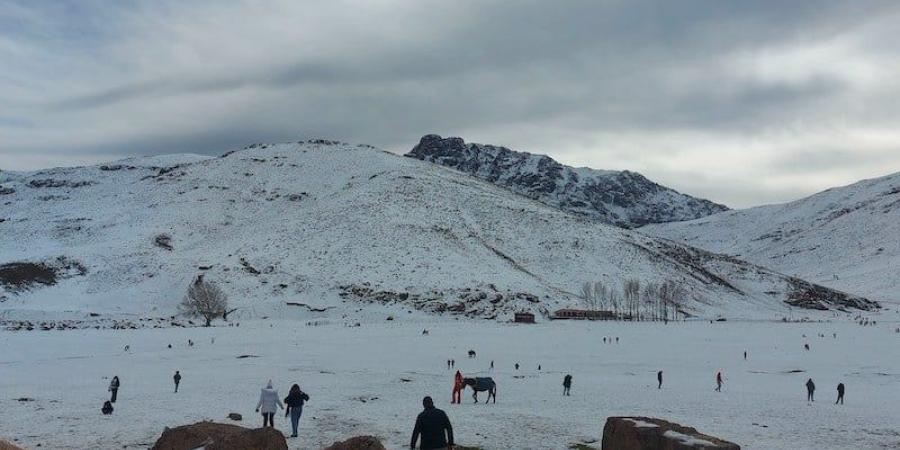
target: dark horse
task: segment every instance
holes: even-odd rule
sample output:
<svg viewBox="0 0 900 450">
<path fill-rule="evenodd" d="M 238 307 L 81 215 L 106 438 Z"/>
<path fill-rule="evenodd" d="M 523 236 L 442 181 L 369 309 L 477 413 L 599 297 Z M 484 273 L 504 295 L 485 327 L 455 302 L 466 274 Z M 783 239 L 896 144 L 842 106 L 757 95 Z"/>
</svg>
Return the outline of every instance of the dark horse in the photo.
<svg viewBox="0 0 900 450">
<path fill-rule="evenodd" d="M 480 377 L 476 378 L 463 378 L 463 385 L 472 387 L 473 391 L 473 398 L 477 404 L 478 403 L 477 392 L 488 391 L 488 398 L 485 403 L 491 402 L 490 401 L 493 396 L 493 403 L 496 403 L 496 390 L 497 392 L 496 384 L 491 377 Z"/>
</svg>

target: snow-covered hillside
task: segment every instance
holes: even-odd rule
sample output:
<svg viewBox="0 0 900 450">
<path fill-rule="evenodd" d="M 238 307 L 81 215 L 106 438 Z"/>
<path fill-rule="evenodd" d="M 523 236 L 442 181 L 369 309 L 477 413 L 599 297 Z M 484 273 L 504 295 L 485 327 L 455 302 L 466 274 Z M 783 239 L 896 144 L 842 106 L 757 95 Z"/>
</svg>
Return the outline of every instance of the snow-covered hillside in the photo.
<svg viewBox="0 0 900 450">
<path fill-rule="evenodd" d="M 655 225 L 642 228 L 642 232 L 666 237 L 716 252 L 724 253 L 831 287 L 861 294 L 877 300 L 900 301 L 900 238 L 900 172 L 889 176 L 863 181 L 845 187 L 833 188 L 794 202 L 726 212 L 689 222 Z"/>
<path fill-rule="evenodd" d="M 469 143 L 458 137 L 445 138 L 435 135 L 426 135 L 406 156 L 440 164 L 486 180 L 560 209 L 618 226 L 629 228 L 646 224 L 690 220 L 727 210 L 726 206 L 683 194 L 655 183 L 636 172 L 600 170 L 565 166 L 547 156 L 515 151 L 504 147 Z"/>
<path fill-rule="evenodd" d="M 687 288 L 683 309 L 690 314 L 778 318 L 787 312 L 786 301 L 806 307 L 875 307 L 863 299 L 824 289 L 727 257 L 719 256 L 572 215 L 447 168 L 360 145 L 315 140 L 298 143 L 253 146 L 215 158 L 186 156 L 4 175 L 0 188 L 0 312 L 9 318 L 31 314 L 82 314 L 88 312 L 166 316 L 174 314 L 188 284 L 199 274 L 220 283 L 243 314 L 259 317 L 269 315 L 305 317 L 404 314 L 410 311 L 507 319 L 515 311 L 526 309 L 541 313 L 579 302 L 576 293 L 585 280 L 618 285 L 627 278 L 658 282 L 673 280 Z"/>
</svg>

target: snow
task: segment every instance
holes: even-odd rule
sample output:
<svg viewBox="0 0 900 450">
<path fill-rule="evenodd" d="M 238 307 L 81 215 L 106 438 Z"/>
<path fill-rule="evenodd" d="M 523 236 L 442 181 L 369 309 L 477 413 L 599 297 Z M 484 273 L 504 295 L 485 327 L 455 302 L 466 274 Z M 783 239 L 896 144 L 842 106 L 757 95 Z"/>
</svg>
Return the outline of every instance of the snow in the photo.
<svg viewBox="0 0 900 450">
<path fill-rule="evenodd" d="M 726 253 L 757 264 L 833 288 L 865 296 L 874 300 L 900 304 L 900 277 L 896 277 L 900 264 L 900 184 L 900 173 L 827 190 L 793 202 L 725 212 L 692 221 L 647 226 L 639 230 L 648 234 L 665 237 L 715 252 Z"/>
<path fill-rule="evenodd" d="M 658 426 L 659 425 L 653 423 L 647 422 L 640 420 L 627 418 L 623 420 L 625 420 L 629 421 L 635 425 L 635 427 L 642 428 L 657 428 Z"/>
<path fill-rule="evenodd" d="M 518 326 L 493 322 L 419 318 L 346 327 L 339 323 L 314 327 L 292 320 L 244 320 L 236 327 L 40 332 L 0 332 L 0 435 L 33 448 L 147 448 L 165 428 L 207 419 L 221 421 L 232 411 L 244 415 L 244 426 L 259 426 L 261 419 L 254 411 L 260 388 L 271 378 L 282 396 L 295 381 L 310 395 L 301 423 L 300 438 L 289 440 L 291 449 L 318 449 L 337 440 L 368 432 L 384 438 L 389 448 L 406 448 L 423 395 L 430 395 L 451 417 L 458 443 L 492 449 L 561 449 L 571 443 L 598 440 L 607 416 L 648 416 L 670 420 L 753 449 L 891 449 L 900 443 L 900 336 L 892 332 L 897 323 L 863 327 L 850 323 L 704 322 L 668 323 L 558 322 Z M 489 375 L 498 382 L 498 404 L 472 404 L 469 390 L 462 405 L 449 405 L 453 373 L 445 368 L 452 357 L 465 375 Z M 99 414 L 111 376 L 118 375 L 122 383 L 113 416 Z M 812 377 L 818 386 L 817 402 L 806 403 L 804 382 Z M 835 386 L 841 381 L 847 386 L 846 405 L 834 405 Z M 714 393 L 714 374 L 720 369 L 728 377 L 722 393 Z M 562 377 L 573 374 L 572 397 L 562 397 Z M 184 376 L 178 394 L 173 393 L 172 376 L 177 369 Z M 276 427 L 289 431 L 289 420 L 276 414 Z M 656 371 L 665 370 L 664 388 L 656 389 Z M 602 344 L 601 338 L 619 336 L 620 344 Z M 469 348 L 479 352 L 476 360 L 465 357 Z M 19 397 L 33 398 L 34 402 L 18 402 Z M 493 359 L 496 370 L 487 371 Z"/>
<path fill-rule="evenodd" d="M 663 436 L 678 440 L 686 445 L 695 446 L 706 446 L 713 447 L 716 445 L 709 441 L 680 433 L 672 430 L 668 430 L 662 434 Z"/>
<path fill-rule="evenodd" d="M 89 312 L 133 318 L 174 315 L 188 283 L 199 273 L 220 284 L 243 317 L 295 317 L 301 320 L 346 317 L 350 321 L 420 310 L 439 313 L 443 308 L 461 307 L 460 315 L 509 319 L 515 311 L 531 310 L 540 314 L 581 303 L 576 293 L 585 281 L 601 281 L 618 286 L 628 277 L 647 282 L 677 281 L 685 286 L 684 310 L 694 315 L 776 319 L 791 314 L 784 302 L 792 287 L 782 274 L 577 217 L 439 165 L 391 154 L 368 146 L 319 141 L 257 146 L 212 159 L 186 155 L 148 158 L 130 168 L 123 164 L 57 169 L 26 173 L 2 184 L 17 192 L 0 197 L 0 262 L 43 261 L 64 255 L 85 265 L 88 274 L 24 292 L 0 291 L 0 317 L 13 319 L 86 317 Z M 29 182 L 50 179 L 67 183 L 67 187 L 35 188 Z M 153 244 L 161 233 L 171 236 L 171 251 Z M 329 311 L 321 314 L 288 305 L 290 301 Z M 346 295 L 348 287 L 370 289 L 364 296 Z M 692 255 L 693 261 L 676 260 L 671 253 Z M 736 290 L 714 280 L 706 271 L 728 281 Z M 816 318 L 836 313 L 802 312 Z M 161 169 L 154 165 L 163 162 L 180 164 Z M 381 301 L 378 292 L 394 295 Z"/>
</svg>

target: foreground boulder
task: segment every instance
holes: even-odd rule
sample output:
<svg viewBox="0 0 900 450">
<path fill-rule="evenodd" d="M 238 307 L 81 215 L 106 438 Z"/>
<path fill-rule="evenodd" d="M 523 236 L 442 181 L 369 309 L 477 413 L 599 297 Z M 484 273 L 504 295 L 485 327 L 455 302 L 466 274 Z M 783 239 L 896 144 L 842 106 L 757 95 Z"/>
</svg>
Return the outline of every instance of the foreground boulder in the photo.
<svg viewBox="0 0 900 450">
<path fill-rule="evenodd" d="M 2 439 L 0 439 L 0 450 L 23 450 L 22 448 L 7 441 Z"/>
<path fill-rule="evenodd" d="M 602 450 L 733 450 L 741 450 L 739 445 L 700 433 L 695 429 L 659 419 L 643 417 L 608 417 L 603 431 Z"/>
<path fill-rule="evenodd" d="M 385 448 L 377 438 L 372 436 L 357 436 L 341 442 L 336 442 L 324 450 L 386 450 Z"/>
<path fill-rule="evenodd" d="M 166 428 L 151 450 L 193 450 L 197 449 L 214 450 L 288 450 L 284 434 L 272 428 L 248 429 L 235 425 L 206 422 L 200 422 L 195 424 L 171 428 Z"/>
</svg>

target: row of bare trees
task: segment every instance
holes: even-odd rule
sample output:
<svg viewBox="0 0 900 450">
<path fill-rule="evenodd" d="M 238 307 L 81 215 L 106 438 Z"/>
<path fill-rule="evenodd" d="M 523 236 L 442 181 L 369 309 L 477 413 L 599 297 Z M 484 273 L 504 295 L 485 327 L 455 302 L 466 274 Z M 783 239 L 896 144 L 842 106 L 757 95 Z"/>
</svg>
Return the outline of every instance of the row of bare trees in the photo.
<svg viewBox="0 0 900 450">
<path fill-rule="evenodd" d="M 585 282 L 582 286 L 581 296 L 588 309 L 610 311 L 618 318 L 630 318 L 634 320 L 663 320 L 676 319 L 681 305 L 686 295 L 686 290 L 678 283 L 672 280 L 668 280 L 662 283 L 650 282 L 641 283 L 639 279 L 627 279 L 622 282 L 621 289 L 617 285 L 600 282 Z"/>
</svg>

